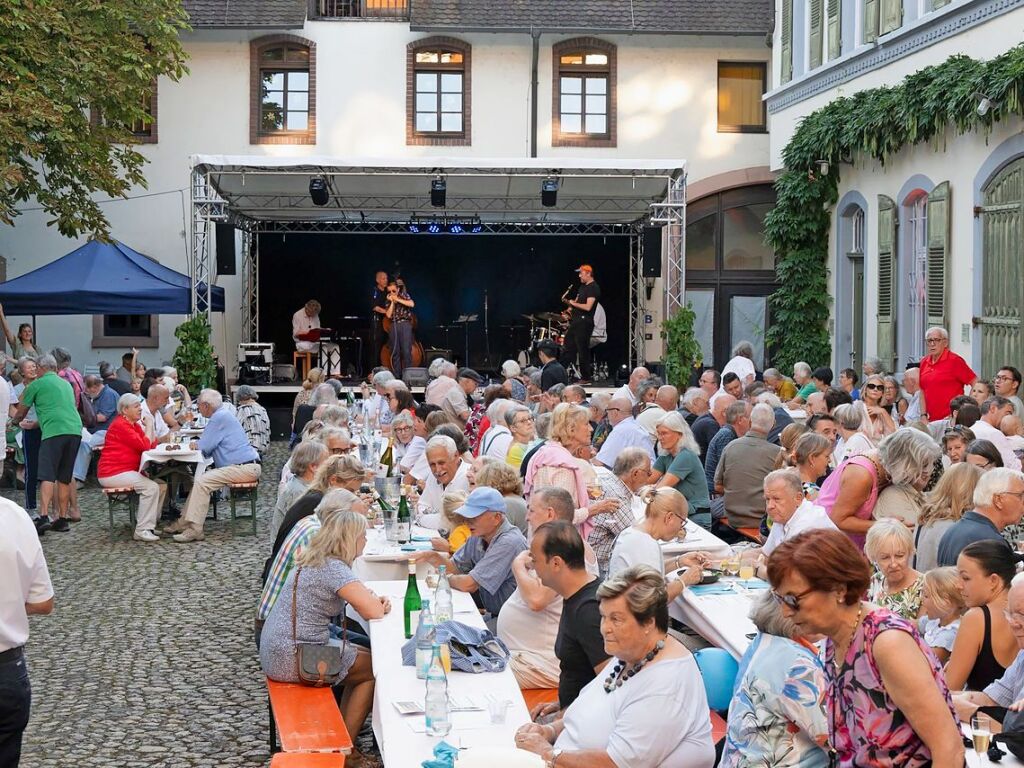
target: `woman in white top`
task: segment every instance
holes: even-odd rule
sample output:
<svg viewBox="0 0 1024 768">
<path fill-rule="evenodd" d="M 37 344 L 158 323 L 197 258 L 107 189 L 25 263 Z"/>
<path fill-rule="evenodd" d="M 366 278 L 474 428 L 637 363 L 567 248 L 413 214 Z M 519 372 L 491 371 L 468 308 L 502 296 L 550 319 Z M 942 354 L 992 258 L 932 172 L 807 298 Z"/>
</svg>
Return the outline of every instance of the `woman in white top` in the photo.
<svg viewBox="0 0 1024 768">
<path fill-rule="evenodd" d="M 648 565 L 662 574 L 684 568 L 681 573 L 667 583 L 668 600 L 675 600 L 687 586 L 701 582 L 703 566 L 708 560 L 707 554 L 699 552 L 690 553 L 671 558 L 665 563 L 660 542 L 673 540 L 678 536 L 687 519 L 687 503 L 685 497 L 670 487 L 645 486 L 637 493 L 645 508 L 644 519 L 620 533 L 615 543 L 609 563 L 609 575 L 613 576 L 637 565 Z"/>
<path fill-rule="evenodd" d="M 885 380 L 881 375 L 870 375 L 866 380 L 861 389 L 861 401 L 867 412 L 867 417 L 862 424 L 862 430 L 875 445 L 884 437 L 896 431 L 896 425 L 887 407 L 883 405 L 884 400 Z"/>
<path fill-rule="evenodd" d="M 874 449 L 874 445 L 871 440 L 862 430 L 864 423 L 868 421 L 867 411 L 863 403 L 859 401 L 851 404 L 842 404 L 836 407 L 832 414 L 841 438 L 838 442 L 833 453 L 833 462 L 836 467 L 850 457 L 864 454 Z"/>
<path fill-rule="evenodd" d="M 642 564 L 607 578 L 596 593 L 600 601 L 601 627 L 606 652 L 613 657 L 600 675 L 588 684 L 559 720 L 545 725 L 528 723 L 516 731 L 516 747 L 540 755 L 548 766 L 575 768 L 599 766 L 628 766 L 632 768 L 711 768 L 715 761 L 706 696 L 701 675 L 689 650 L 668 634 L 668 597 L 664 578 L 654 569 Z"/>
</svg>

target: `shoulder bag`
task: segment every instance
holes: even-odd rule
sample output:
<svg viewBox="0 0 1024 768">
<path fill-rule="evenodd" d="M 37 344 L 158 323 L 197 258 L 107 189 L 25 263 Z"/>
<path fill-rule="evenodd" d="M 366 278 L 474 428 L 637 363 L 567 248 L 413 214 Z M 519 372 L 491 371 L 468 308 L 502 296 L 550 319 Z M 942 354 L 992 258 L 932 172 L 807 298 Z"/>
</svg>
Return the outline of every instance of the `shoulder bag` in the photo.
<svg viewBox="0 0 1024 768">
<path fill-rule="evenodd" d="M 295 654 L 297 676 L 302 684 L 317 687 L 332 686 L 342 678 L 342 661 L 344 649 L 347 642 L 347 617 L 343 622 L 343 643 L 341 648 L 328 644 L 297 643 L 297 587 L 302 568 L 297 568 L 293 585 L 293 601 L 291 611 L 292 635 Z"/>
</svg>

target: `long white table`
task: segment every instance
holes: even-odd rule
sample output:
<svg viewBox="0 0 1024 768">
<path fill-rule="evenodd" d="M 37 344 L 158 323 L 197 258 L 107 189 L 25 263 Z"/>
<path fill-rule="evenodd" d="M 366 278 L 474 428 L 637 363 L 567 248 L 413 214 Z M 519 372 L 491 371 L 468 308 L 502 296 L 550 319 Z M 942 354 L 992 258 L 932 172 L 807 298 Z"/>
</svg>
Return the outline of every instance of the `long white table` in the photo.
<svg viewBox="0 0 1024 768">
<path fill-rule="evenodd" d="M 384 581 L 399 580 L 404 582 L 408 575 L 408 560 L 417 553 L 413 551 L 403 551 L 399 545 L 387 541 L 383 527 L 372 527 L 367 530 L 367 543 L 363 553 L 355 562 L 353 570 L 362 581 Z M 413 525 L 412 532 L 413 537 L 440 536 L 437 531 Z M 421 580 L 426 576 L 429 566 L 422 562 L 417 564 L 417 574 Z"/>
<path fill-rule="evenodd" d="M 369 622 L 374 676 L 376 680 L 372 724 L 386 768 L 411 768 L 432 757 L 434 746 L 441 740 L 413 730 L 408 721 L 423 721 L 423 715 L 401 716 L 391 702 L 398 700 L 424 701 L 425 682 L 416 678 L 414 666 L 402 666 L 401 647 L 406 641 L 402 608 L 406 581 L 369 581 L 368 588 L 391 599 L 393 609 L 384 619 Z M 454 713 L 452 730 L 444 740 L 458 748 L 487 747 L 514 748 L 514 732 L 529 720 L 529 713 L 512 672 L 508 669 L 501 673 L 472 674 L 454 671 L 449 675 L 449 695 L 470 700 L 483 706 L 483 711 Z M 453 591 L 454 619 L 462 623 L 483 628 L 484 623 L 469 594 Z M 491 725 L 486 709 L 488 695 L 511 701 L 504 724 Z M 420 580 L 419 588 L 422 597 L 432 596 L 432 591 Z"/>
<path fill-rule="evenodd" d="M 663 552 L 666 557 L 672 557 L 685 553 L 700 551 L 706 552 L 717 559 L 729 554 L 731 550 L 728 544 L 693 521 L 688 520 L 685 525 L 686 536 L 682 541 L 676 540 L 662 543 Z"/>
<path fill-rule="evenodd" d="M 729 593 L 700 595 L 688 589 L 684 590 L 681 596 L 669 606 L 670 615 L 686 624 L 715 646 L 725 649 L 738 660 L 746 650 L 756 629 L 748 617 L 753 597 L 759 592 L 745 590 L 736 585 L 735 580 L 724 579 L 717 583 L 734 587 Z"/>
</svg>

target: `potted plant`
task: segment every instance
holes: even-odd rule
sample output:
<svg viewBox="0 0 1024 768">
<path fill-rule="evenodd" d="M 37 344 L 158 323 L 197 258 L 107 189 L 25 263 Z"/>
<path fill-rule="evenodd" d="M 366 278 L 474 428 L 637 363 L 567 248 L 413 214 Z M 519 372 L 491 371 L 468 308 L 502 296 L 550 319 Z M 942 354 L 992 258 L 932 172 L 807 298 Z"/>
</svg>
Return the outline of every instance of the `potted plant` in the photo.
<svg viewBox="0 0 1024 768">
<path fill-rule="evenodd" d="M 214 386 L 216 381 L 216 363 L 214 350 L 210 342 L 211 328 L 207 318 L 202 315 L 197 315 L 182 323 L 176 328 L 174 333 L 180 344 L 174 354 L 172 362 L 178 373 L 180 383 L 184 384 L 190 393 L 197 394 L 202 388 Z"/>
<path fill-rule="evenodd" d="M 702 362 L 703 352 L 694 334 L 695 313 L 689 304 L 678 310 L 674 315 L 663 321 L 661 336 L 666 342 L 664 359 L 666 382 L 675 386 L 682 392 L 689 386 L 694 369 L 700 366 Z"/>
</svg>

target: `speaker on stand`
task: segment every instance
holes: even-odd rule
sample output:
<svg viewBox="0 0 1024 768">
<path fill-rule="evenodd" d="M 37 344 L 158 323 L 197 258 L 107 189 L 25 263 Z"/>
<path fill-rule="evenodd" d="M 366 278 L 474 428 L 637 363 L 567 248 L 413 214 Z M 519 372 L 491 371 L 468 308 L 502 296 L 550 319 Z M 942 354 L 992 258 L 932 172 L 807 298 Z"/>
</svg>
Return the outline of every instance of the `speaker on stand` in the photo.
<svg viewBox="0 0 1024 768">
<path fill-rule="evenodd" d="M 235 235 L 235 228 L 225 222 L 215 222 L 216 259 L 216 271 L 218 275 L 236 275 Z"/>
</svg>

